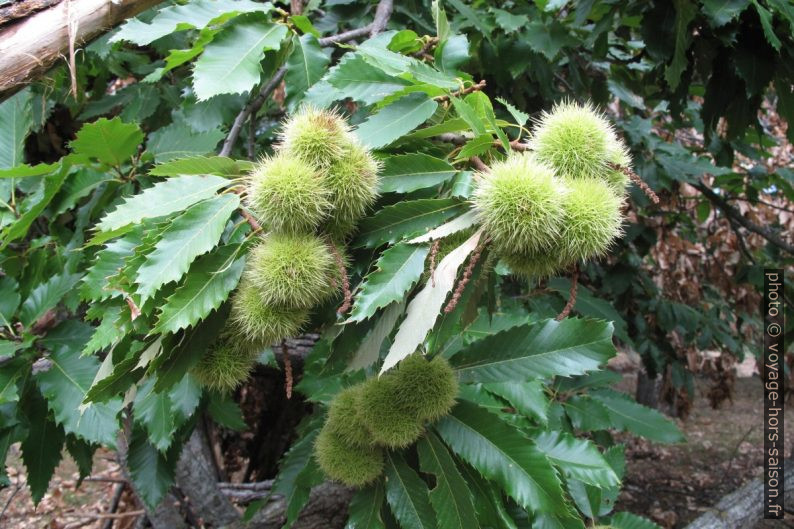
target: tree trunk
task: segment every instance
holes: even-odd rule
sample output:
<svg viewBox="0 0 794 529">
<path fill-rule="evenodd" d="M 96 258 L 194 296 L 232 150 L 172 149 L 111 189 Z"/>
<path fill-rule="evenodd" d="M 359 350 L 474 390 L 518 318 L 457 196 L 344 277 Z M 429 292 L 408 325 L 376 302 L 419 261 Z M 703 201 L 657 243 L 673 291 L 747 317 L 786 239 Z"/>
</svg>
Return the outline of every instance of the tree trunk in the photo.
<svg viewBox="0 0 794 529">
<path fill-rule="evenodd" d="M 34 80 L 42 76 L 61 58 L 69 56 L 69 41 L 71 36 L 75 47 L 91 40 L 121 22 L 161 2 L 161 0 L 63 0 L 57 4 L 0 28 L 0 103 Z"/>
<path fill-rule="evenodd" d="M 751 529 L 763 521 L 764 503 L 764 486 L 761 479 L 755 479 L 722 498 L 716 506 L 689 524 L 685 529 Z M 790 509 L 794 499 L 794 461 L 786 460 L 784 470 L 785 477 L 784 484 L 784 502 Z"/>
<path fill-rule="evenodd" d="M 640 368 L 637 374 L 637 382 L 635 400 L 639 403 L 654 409 L 658 408 L 660 381 L 660 377 L 650 378 L 644 368 Z"/>
</svg>

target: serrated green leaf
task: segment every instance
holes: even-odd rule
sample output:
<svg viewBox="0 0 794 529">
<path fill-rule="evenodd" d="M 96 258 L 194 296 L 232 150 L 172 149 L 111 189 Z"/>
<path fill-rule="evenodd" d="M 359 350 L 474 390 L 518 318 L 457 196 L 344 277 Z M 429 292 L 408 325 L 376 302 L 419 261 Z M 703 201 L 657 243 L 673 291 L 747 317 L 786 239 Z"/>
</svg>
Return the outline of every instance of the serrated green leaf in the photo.
<svg viewBox="0 0 794 529">
<path fill-rule="evenodd" d="M 536 19 L 526 25 L 525 30 L 521 35 L 528 42 L 533 50 L 539 52 L 545 56 L 549 61 L 553 61 L 563 47 L 575 45 L 580 43 L 568 34 L 565 26 L 558 21 L 554 21 L 550 23 Z"/>
<path fill-rule="evenodd" d="M 414 153 L 387 157 L 383 161 L 383 168 L 380 175 L 379 189 L 381 193 L 395 192 L 400 193 L 408 193 L 416 190 L 440 185 L 448 180 L 458 172 L 451 164 L 444 160 L 420 153 Z"/>
<path fill-rule="evenodd" d="M 417 447 L 420 467 L 423 472 L 436 475 L 436 486 L 429 493 L 431 503 L 436 513 L 439 529 L 476 529 L 480 527 L 478 523 L 471 492 L 457 468 L 453 459 L 444 445 L 434 433 L 430 432 L 418 442 Z"/>
<path fill-rule="evenodd" d="M 691 33 L 689 30 L 689 25 L 694 19 L 698 10 L 696 5 L 688 0 L 674 0 L 674 4 L 676 12 L 676 16 L 674 28 L 675 36 L 675 48 L 672 60 L 665 70 L 665 79 L 672 90 L 676 90 L 680 81 L 682 73 L 686 70 L 688 64 L 686 53 L 691 42 Z"/>
<path fill-rule="evenodd" d="M 241 174 L 242 170 L 236 162 L 230 158 L 219 156 L 203 157 L 205 156 L 192 156 L 190 157 L 174 159 L 156 166 L 150 170 L 149 174 L 157 176 L 201 175 L 235 176 Z"/>
<path fill-rule="evenodd" d="M 463 382 L 493 382 L 520 381 L 538 377 L 563 376 L 576 375 L 598 369 L 616 354 L 612 339 L 612 324 L 603 321 L 568 318 L 562 321 L 550 320 L 514 327 L 487 337 L 472 344 L 453 356 L 450 361 Z"/>
<path fill-rule="evenodd" d="M 376 269 L 365 278 L 360 289 L 357 293 L 349 321 L 361 321 L 374 315 L 377 310 L 402 299 L 405 295 L 419 279 L 424 271 L 424 263 L 430 248 L 423 246 L 412 246 L 404 244 L 398 244 L 382 252 L 376 264 Z"/>
<path fill-rule="evenodd" d="M 501 97 L 497 97 L 496 100 L 504 106 L 515 120 L 517 124 L 522 126 L 526 124 L 530 117 L 528 114 L 519 110 L 513 105 L 505 99 Z"/>
<path fill-rule="evenodd" d="M 197 363 L 208 347 L 216 338 L 223 327 L 228 315 L 228 305 L 222 305 L 220 309 L 213 312 L 199 324 L 173 335 L 166 335 L 163 341 L 163 352 L 153 360 L 150 370 L 158 375 L 155 391 L 164 391 L 182 380 L 183 376 Z"/>
<path fill-rule="evenodd" d="M 118 273 L 125 263 L 126 259 L 134 255 L 135 249 L 141 243 L 140 230 L 136 230 L 116 240 L 109 243 L 101 250 L 97 252 L 95 260 L 82 280 L 80 291 L 81 297 L 85 300 L 102 301 L 121 293 L 112 291 L 108 279 Z"/>
<path fill-rule="evenodd" d="M 393 37 L 393 34 L 381 34 L 362 43 L 357 49 L 357 54 L 374 66 L 379 68 L 389 75 L 396 76 L 403 76 L 407 73 L 414 77 L 418 82 L 438 88 L 454 89 L 459 87 L 459 83 L 453 75 L 438 71 L 429 65 L 415 58 L 391 51 L 387 47 Z"/>
<path fill-rule="evenodd" d="M 240 245 L 226 245 L 211 254 L 203 256 L 191 265 L 185 280 L 165 302 L 161 307 L 157 323 L 150 333 L 173 333 L 180 329 L 191 326 L 208 315 L 213 310 L 218 308 L 236 286 L 241 276 L 245 261 L 239 254 Z"/>
<path fill-rule="evenodd" d="M 303 99 L 307 90 L 321 79 L 328 66 L 330 59 L 323 51 L 315 35 L 308 33 L 298 37 L 297 35 L 293 36 L 293 50 L 287 60 L 287 71 L 285 75 L 285 85 L 287 89 L 287 97 L 292 109 Z"/>
<path fill-rule="evenodd" d="M 495 22 L 507 33 L 512 33 L 528 24 L 530 20 L 528 16 L 524 14 L 514 14 L 502 9 L 495 8 L 491 8 L 491 11 L 494 15 Z"/>
<path fill-rule="evenodd" d="M 595 431 L 609 428 L 611 424 L 608 410 L 602 403 L 593 399 L 587 395 L 575 395 L 563 403 L 565 411 L 575 428 L 584 431 Z"/>
<path fill-rule="evenodd" d="M 145 433 L 139 428 L 134 428 L 129 445 L 127 459 L 127 466 L 137 494 L 150 509 L 154 509 L 165 496 L 174 481 L 175 474 L 176 456 L 170 458 L 158 451 L 156 447 L 149 442 Z"/>
<path fill-rule="evenodd" d="M 21 442 L 22 458 L 27 470 L 27 481 L 34 504 L 38 505 L 47 490 L 51 478 L 61 459 L 61 453 L 65 437 L 64 430 L 50 418 L 44 398 L 35 391 L 35 395 L 28 399 L 25 411 L 29 424 L 27 437 Z"/>
<path fill-rule="evenodd" d="M 16 168 L 24 163 L 24 141 L 33 124 L 31 104 L 31 93 L 30 89 L 23 89 L 0 104 L 0 130 L 4 131 L 0 137 L 0 169 L 11 168 Z"/>
<path fill-rule="evenodd" d="M 205 100 L 218 94 L 241 93 L 248 92 L 258 83 L 262 72 L 260 64 L 265 51 L 278 49 L 288 31 L 285 25 L 252 20 L 235 24 L 224 30 L 210 43 L 205 48 L 204 52 L 195 63 L 193 82 L 195 92 L 199 100 Z"/>
<path fill-rule="evenodd" d="M 67 176 L 67 170 L 61 169 L 58 173 L 44 178 L 43 188 L 43 192 L 40 199 L 13 223 L 5 227 L 0 234 L 0 251 L 4 250 L 11 242 L 26 235 L 30 226 L 39 216 L 44 210 L 62 186 Z"/>
<path fill-rule="evenodd" d="M 654 441 L 665 443 L 676 443 L 685 441 L 685 438 L 674 422 L 664 416 L 656 410 L 643 406 L 632 399 L 627 395 L 608 389 L 598 389 L 590 392 L 591 397 L 606 407 L 610 417 L 612 427 L 631 432 Z"/>
<path fill-rule="evenodd" d="M 594 295 L 591 290 L 586 287 L 580 285 L 577 289 L 577 295 L 573 309 L 583 316 L 592 318 L 601 319 L 612 322 L 614 329 L 614 335 L 619 339 L 625 342 L 630 342 L 630 338 L 628 334 L 626 321 L 611 303 Z M 556 277 L 548 280 L 548 286 L 559 293 L 567 302 L 570 297 L 571 285 L 571 281 L 566 278 Z"/>
<path fill-rule="evenodd" d="M 279 473 L 273 485 L 273 491 L 284 496 L 286 504 L 286 521 L 285 528 L 290 527 L 297 518 L 310 496 L 311 487 L 322 481 L 323 477 L 318 471 L 313 456 L 314 443 L 320 429 L 320 416 L 315 416 L 308 419 L 308 423 L 303 423 L 308 431 L 298 442 L 294 443 L 290 449 L 281 460 L 279 466 Z"/>
<path fill-rule="evenodd" d="M 239 196 L 230 194 L 225 194 L 199 203 L 192 206 L 174 220 L 163 233 L 153 251 L 146 256 L 146 260 L 137 273 L 136 282 L 139 286 L 138 292 L 143 300 L 151 297 L 162 285 L 179 279 L 187 272 L 189 265 L 196 257 L 209 251 L 218 243 L 230 215 L 239 205 Z"/>
<path fill-rule="evenodd" d="M 385 207 L 372 216 L 362 221 L 356 246 L 374 248 L 387 243 L 392 244 L 400 239 L 415 236 L 436 227 L 451 218 L 459 215 L 469 209 L 466 204 L 456 199 L 419 199 L 410 201 L 404 201 Z"/>
<path fill-rule="evenodd" d="M 70 175 L 51 204 L 51 209 L 56 216 L 74 207 L 77 201 L 86 196 L 97 187 L 104 182 L 113 180 L 112 176 L 105 172 L 101 172 L 87 167 L 81 168 L 75 173 Z"/>
<path fill-rule="evenodd" d="M 0 168 L 0 179 L 17 178 L 23 178 L 48 175 L 56 170 L 61 165 L 57 163 L 48 164 L 40 163 L 33 166 L 25 165 L 19 165 L 9 168 Z"/>
<path fill-rule="evenodd" d="M 143 140 L 143 133 L 137 124 L 131 123 L 125 123 L 118 117 L 111 120 L 101 118 L 92 123 L 87 123 L 77 132 L 75 140 L 71 142 L 70 146 L 75 153 L 95 159 L 104 164 L 117 167 L 130 160 L 132 156 L 136 154 L 139 146 Z"/>
<path fill-rule="evenodd" d="M 98 447 L 78 438 L 73 435 L 66 435 L 66 448 L 69 454 L 77 465 L 79 472 L 79 479 L 77 485 L 78 487 L 81 481 L 90 475 L 93 467 L 93 457 Z"/>
<path fill-rule="evenodd" d="M 496 416 L 469 402 L 462 401 L 453 409 L 452 413 L 439 421 L 435 427 L 446 444 L 487 478 L 495 481 L 522 507 L 534 513 L 566 514 L 569 510 L 564 499 L 560 481 L 549 461 L 529 439 L 503 422 Z"/>
<path fill-rule="evenodd" d="M 116 34 L 110 39 L 110 43 L 125 40 L 142 46 L 176 31 L 181 31 L 193 28 L 201 29 L 211 23 L 218 24 L 227 20 L 239 13 L 260 11 L 266 13 L 273 9 L 270 2 L 261 3 L 248 0 L 193 0 L 189 4 L 169 6 L 159 11 L 148 23 L 134 18 L 124 23 Z"/>
<path fill-rule="evenodd" d="M 467 36 L 462 34 L 452 35 L 445 43 L 436 48 L 435 57 L 437 66 L 444 72 L 449 73 L 453 73 L 469 61 L 470 57 L 469 44 Z"/>
<path fill-rule="evenodd" d="M 507 400 L 520 413 L 526 416 L 535 418 L 544 425 L 548 420 L 548 411 L 550 403 L 545 394 L 545 386 L 540 380 L 531 380 L 527 382 L 511 382 L 491 383 L 484 385 L 487 390 Z"/>
<path fill-rule="evenodd" d="M 48 406 L 52 411 L 57 422 L 62 425 L 65 431 L 91 443 L 101 444 L 115 448 L 119 423 L 116 417 L 122 406 L 122 399 L 112 399 L 105 403 L 91 403 L 85 407 L 81 406 L 101 365 L 94 356 L 81 356 L 82 343 L 75 346 L 59 347 L 48 359 L 53 363 L 49 371 L 38 373 L 35 377 L 43 395 L 47 398 Z"/>
<path fill-rule="evenodd" d="M 504 503 L 502 494 L 496 489 L 495 485 L 487 481 L 476 471 L 464 462 L 459 461 L 459 468 L 469 488 L 472 493 L 479 522 L 481 526 L 496 529 L 517 529 L 516 523 L 507 511 Z"/>
<path fill-rule="evenodd" d="M 20 358 L 16 358 L 11 361 L 6 363 L 0 367 L 0 404 L 4 404 L 12 402 L 17 402 L 19 399 L 18 385 L 17 383 L 19 379 L 27 374 L 30 368 L 30 362 Z"/>
<path fill-rule="evenodd" d="M 188 420 L 193 414 L 198 407 L 202 394 L 202 388 L 198 383 L 190 374 L 186 374 L 181 381 L 169 390 L 169 395 L 174 409 L 177 413 L 177 422 L 181 424 Z"/>
<path fill-rule="evenodd" d="M 395 93 L 410 85 L 410 82 L 395 76 L 389 75 L 379 68 L 372 65 L 358 55 L 351 55 L 339 62 L 338 66 L 329 71 L 325 79 L 329 84 L 355 101 L 360 101 L 366 104 L 378 103 L 387 96 Z"/>
<path fill-rule="evenodd" d="M 147 150 L 153 154 L 156 162 L 161 163 L 184 157 L 203 155 L 214 151 L 218 143 L 224 138 L 225 134 L 217 129 L 204 132 L 195 132 L 187 125 L 174 123 L 150 134 L 147 144 Z"/>
<path fill-rule="evenodd" d="M 237 403 L 229 397 L 224 395 L 212 394 L 208 407 L 208 411 L 215 422 L 227 428 L 238 431 L 246 430 L 247 426 L 245 422 L 241 411 Z"/>
<path fill-rule="evenodd" d="M 352 358 L 347 368 L 348 371 L 354 371 L 368 367 L 373 364 L 378 360 L 381 348 L 385 339 L 390 335 L 395 325 L 405 310 L 405 301 L 393 303 L 386 308 L 379 317 L 372 329 L 362 341 Z"/>
<path fill-rule="evenodd" d="M 162 452 L 168 449 L 171 444 L 177 426 L 172 409 L 172 403 L 168 392 L 158 393 L 153 390 L 155 381 L 153 378 L 148 378 L 143 384 L 139 386 L 133 403 L 135 421 L 146 431 L 150 443 Z"/>
<path fill-rule="evenodd" d="M 27 299 L 23 303 L 20 309 L 19 318 L 23 325 L 28 327 L 34 323 L 50 309 L 56 306 L 65 295 L 72 290 L 74 286 L 82 277 L 78 274 L 72 274 L 64 273 L 52 277 L 47 281 L 36 286 L 31 292 Z"/>
<path fill-rule="evenodd" d="M 609 522 L 614 529 L 663 529 L 659 525 L 643 517 L 627 512 L 621 512 L 614 515 Z"/>
<path fill-rule="evenodd" d="M 438 529 L 436 518 L 430 503 L 427 486 L 415 471 L 406 462 L 401 455 L 395 452 L 389 451 L 385 453 L 386 498 L 391 510 L 403 529 Z"/>
<path fill-rule="evenodd" d="M 344 529 L 386 529 L 381 514 L 381 510 L 385 496 L 384 487 L 382 480 L 377 480 L 375 484 L 355 492 L 351 500 L 349 507 L 349 517 Z"/>
<path fill-rule="evenodd" d="M 196 203 L 215 195 L 218 190 L 230 183 L 227 179 L 211 175 L 185 175 L 160 182 L 138 194 L 128 198 L 113 211 L 107 214 L 97 225 L 98 231 L 109 231 L 116 230 L 132 223 L 137 223 L 144 219 L 159 217 L 183 210 Z"/>
<path fill-rule="evenodd" d="M 404 358 L 415 352 L 424 341 L 428 333 L 433 327 L 440 313 L 447 295 L 451 292 L 458 274 L 458 270 L 466 259 L 476 249 L 482 234 L 481 230 L 474 234 L 462 244 L 453 250 L 441 260 L 434 273 L 434 281 L 427 281 L 426 285 L 411 301 L 407 309 L 407 314 L 394 338 L 388 353 L 381 367 L 381 374 L 394 366 Z"/>
<path fill-rule="evenodd" d="M 764 34 L 768 42 L 776 51 L 780 51 L 782 45 L 781 42 L 775 33 L 772 22 L 773 22 L 773 15 L 769 10 L 759 4 L 756 0 L 752 0 L 752 2 L 760 19 Z"/>
<path fill-rule="evenodd" d="M 390 144 L 419 126 L 434 114 L 438 106 L 436 102 L 420 92 L 408 95 L 385 107 L 359 125 L 355 132 L 360 141 L 365 145 L 371 148 L 378 148 Z"/>
<path fill-rule="evenodd" d="M 571 435 L 560 431 L 544 431 L 533 438 L 539 450 L 544 453 L 551 462 L 560 467 L 566 477 L 570 477 L 595 486 L 607 488 L 619 485 L 620 479 L 592 442 L 585 439 L 578 439 Z"/>
<path fill-rule="evenodd" d="M 453 96 L 450 99 L 458 115 L 468 124 L 471 131 L 475 134 L 475 138 L 479 136 L 486 136 L 489 141 L 493 139 L 487 133 L 486 126 L 477 112 L 470 106 L 468 102 Z"/>
<path fill-rule="evenodd" d="M 3 276 L 0 280 L 0 326 L 10 326 L 10 323 L 18 307 L 21 300 L 21 296 L 18 291 L 18 283 L 12 278 Z"/>
</svg>

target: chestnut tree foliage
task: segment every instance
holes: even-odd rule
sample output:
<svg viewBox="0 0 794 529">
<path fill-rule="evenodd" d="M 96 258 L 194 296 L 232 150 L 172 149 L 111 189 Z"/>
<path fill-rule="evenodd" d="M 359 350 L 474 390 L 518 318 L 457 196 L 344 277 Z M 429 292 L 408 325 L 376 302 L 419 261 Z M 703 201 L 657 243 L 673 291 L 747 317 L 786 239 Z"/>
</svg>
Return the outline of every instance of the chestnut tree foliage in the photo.
<svg viewBox="0 0 794 529">
<path fill-rule="evenodd" d="M 265 233 L 240 193 L 259 156 L 273 153 L 282 121 L 304 106 L 338 109 L 353 127 L 352 134 L 379 159 L 379 198 L 342 245 L 350 300 L 341 293 L 314 306 L 302 330 L 321 336 L 304 359 L 275 344 L 257 349 L 256 362 L 283 371 L 293 397 L 309 403 L 282 459 L 272 490 L 286 499 L 286 526 L 294 523 L 312 488 L 326 480 L 312 451 L 335 396 L 392 369 L 416 350 L 449 363 L 460 386 L 450 414 L 435 414 L 414 443 L 383 450 L 383 474 L 356 490 L 349 508 L 349 528 L 582 528 L 591 523 L 627 529 L 656 527 L 651 521 L 613 510 L 625 470 L 624 449 L 611 434 L 624 431 L 666 444 L 684 440 L 672 421 L 609 388 L 620 376 L 604 369 L 618 341 L 638 349 L 652 373 L 672 369 L 674 382 L 685 388 L 692 380 L 667 336 L 674 332 L 686 343 L 744 353 L 742 328 L 732 317 L 752 324 L 754 316 L 730 314 L 729 301 L 711 289 L 699 307 L 671 301 L 653 281 L 646 262 L 655 233 L 641 222 L 644 215 L 668 215 L 670 227 L 696 239 L 695 224 L 714 212 L 769 242 L 743 258 L 739 281 L 758 283 L 762 266 L 784 262 L 792 250 L 774 226 L 757 226 L 737 212 L 734 199 L 756 201 L 761 193 L 792 199 L 794 172 L 752 164 L 747 175 L 735 171 L 735 155 L 757 162 L 775 142 L 764 128 L 764 114 L 773 108 L 785 119 L 794 118 L 794 8 L 779 0 L 628 1 L 410 1 L 311 0 L 296 14 L 285 3 L 244 0 L 194 0 L 162 4 L 89 44 L 76 58 L 75 87 L 65 66 L 0 103 L 0 456 L 19 442 L 34 500 L 40 501 L 62 456 L 72 457 L 85 477 L 97 447 L 124 450 L 134 491 L 151 510 L 173 486 L 181 448 L 203 419 L 228 429 L 247 429 L 232 392 L 193 375 L 225 328 L 250 251 Z M 630 148 L 636 172 L 661 196 L 676 195 L 684 182 L 703 192 L 695 198 L 696 216 L 656 208 L 636 185 L 627 200 L 640 213 L 624 223 L 625 237 L 604 257 L 580 266 L 580 284 L 571 317 L 556 319 L 571 295 L 572 268 L 542 281 L 517 278 L 487 243 L 473 208 L 479 163 L 497 164 L 527 139 L 533 118 L 562 100 L 600 104 Z M 704 142 L 686 142 L 677 132 L 693 130 Z"/>
</svg>

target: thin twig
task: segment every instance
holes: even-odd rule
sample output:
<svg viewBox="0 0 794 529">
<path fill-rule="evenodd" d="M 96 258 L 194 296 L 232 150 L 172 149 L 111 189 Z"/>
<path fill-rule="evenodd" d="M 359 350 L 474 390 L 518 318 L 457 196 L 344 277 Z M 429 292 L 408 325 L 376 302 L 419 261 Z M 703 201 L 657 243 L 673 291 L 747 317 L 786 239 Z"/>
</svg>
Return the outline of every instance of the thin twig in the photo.
<svg viewBox="0 0 794 529">
<path fill-rule="evenodd" d="M 243 126 L 248 118 L 260 109 L 271 94 L 283 80 L 287 70 L 286 66 L 282 66 L 277 70 L 273 76 L 260 90 L 258 95 L 245 106 L 235 119 L 219 154 L 221 156 L 229 156 L 235 143 L 238 138 Z"/>
<path fill-rule="evenodd" d="M 439 38 L 434 36 L 427 38 L 420 50 L 412 54 L 411 56 L 424 58 L 429 50 L 438 44 Z"/>
<path fill-rule="evenodd" d="M 302 12 L 303 8 L 303 4 L 302 0 L 291 0 L 291 7 L 290 11 L 293 16 L 296 15 L 300 15 Z"/>
<path fill-rule="evenodd" d="M 461 279 L 458 284 L 452 297 L 444 309 L 444 313 L 447 314 L 451 313 L 456 307 L 467 285 L 470 281 L 473 271 L 481 257 L 483 251 L 485 247 L 490 241 L 487 237 L 480 241 L 472 254 L 468 264 Z"/>
<path fill-rule="evenodd" d="M 470 163 L 479 171 L 485 173 L 490 172 L 489 167 L 484 163 L 482 159 L 477 156 L 473 156 L 469 158 Z"/>
<path fill-rule="evenodd" d="M 440 245 L 440 239 L 436 239 L 432 244 L 430 251 L 430 258 L 429 271 L 431 282 L 432 287 L 435 288 L 435 279 L 434 275 L 436 267 L 436 260 Z"/>
<path fill-rule="evenodd" d="M 735 208 L 704 183 L 700 181 L 691 185 L 696 188 L 729 217 L 734 219 L 740 225 L 746 229 L 763 237 L 769 242 L 790 254 L 794 254 L 794 245 L 788 243 L 775 233 L 768 229 L 757 225 L 742 215 L 740 211 Z"/>
<path fill-rule="evenodd" d="M 0 521 L 1 521 L 10 505 L 13 499 L 16 495 L 22 488 L 22 484 L 18 481 L 14 489 L 6 503 L 3 508 L 0 512 Z"/>
<path fill-rule="evenodd" d="M 282 341 L 281 348 L 282 346 L 282 352 L 285 375 L 285 384 L 286 398 L 291 400 L 293 385 L 293 375 L 292 366 L 289 349 L 287 346 L 285 341 Z"/>
<path fill-rule="evenodd" d="M 113 514 L 117 511 L 119 504 L 125 488 L 125 483 L 118 483 L 115 488 L 114 493 L 109 510 L 109 513 Z M 112 529 L 114 519 L 108 518 L 103 525 L 103 529 Z"/>
<path fill-rule="evenodd" d="M 575 267 L 573 273 L 571 285 L 569 293 L 569 298 L 565 306 L 560 314 L 556 317 L 556 321 L 561 321 L 569 315 L 576 303 L 578 282 L 579 272 L 578 267 Z"/>
<path fill-rule="evenodd" d="M 249 119 L 249 131 L 247 141 L 247 155 L 249 160 L 253 160 L 255 156 L 255 144 L 256 122 L 256 118 L 254 114 L 252 114 Z"/>
<path fill-rule="evenodd" d="M 479 91 L 485 88 L 486 84 L 486 80 L 482 80 L 477 83 L 465 88 L 451 93 L 452 94 L 446 95 L 437 96 L 433 99 L 440 102 L 448 101 L 452 97 L 459 97 L 474 92 Z"/>
<path fill-rule="evenodd" d="M 134 511 L 128 511 L 120 513 L 69 513 L 68 517 L 87 518 L 96 520 L 103 519 L 111 519 L 113 520 L 136 516 L 135 517 L 145 514 L 145 510 L 136 510 Z"/>
<path fill-rule="evenodd" d="M 257 96 L 248 103 L 236 117 L 220 151 L 220 156 L 229 156 L 236 142 L 247 119 L 258 112 L 273 92 L 280 84 L 284 77 L 287 70 L 286 66 L 281 66 L 274 74 L 262 87 Z M 368 35 L 373 36 L 378 34 L 384 30 L 392 13 L 393 5 L 393 0 L 381 0 L 378 4 L 373 22 L 366 26 L 335 35 L 318 39 L 320 46 L 325 47 L 344 42 Z"/>
<path fill-rule="evenodd" d="M 240 210 L 241 214 L 246 221 L 251 227 L 254 231 L 258 231 L 262 230 L 262 226 L 253 215 L 241 207 Z M 239 195 L 243 195 L 244 189 L 242 188 L 238 188 L 233 191 Z"/>
</svg>

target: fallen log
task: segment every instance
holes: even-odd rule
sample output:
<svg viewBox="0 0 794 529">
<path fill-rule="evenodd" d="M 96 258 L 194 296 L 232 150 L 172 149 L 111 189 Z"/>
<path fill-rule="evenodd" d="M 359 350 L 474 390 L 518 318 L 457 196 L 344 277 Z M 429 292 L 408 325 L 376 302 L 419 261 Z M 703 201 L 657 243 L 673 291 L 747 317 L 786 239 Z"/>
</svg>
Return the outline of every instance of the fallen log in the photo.
<svg viewBox="0 0 794 529">
<path fill-rule="evenodd" d="M 161 2 L 162 0 L 63 0 L 58 3 L 0 28 L 0 103 L 31 82 L 41 77 L 60 60 L 69 56 L 70 37 L 74 48 L 95 38 L 125 20 Z"/>
<path fill-rule="evenodd" d="M 723 497 L 718 504 L 688 525 L 685 529 L 749 529 L 757 526 L 763 520 L 764 504 L 764 485 L 760 478 L 751 481 L 735 491 Z M 794 461 L 786 460 L 784 470 L 785 479 L 784 484 L 784 505 L 789 509 L 794 503 Z"/>
</svg>

